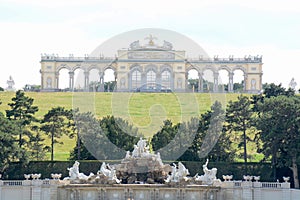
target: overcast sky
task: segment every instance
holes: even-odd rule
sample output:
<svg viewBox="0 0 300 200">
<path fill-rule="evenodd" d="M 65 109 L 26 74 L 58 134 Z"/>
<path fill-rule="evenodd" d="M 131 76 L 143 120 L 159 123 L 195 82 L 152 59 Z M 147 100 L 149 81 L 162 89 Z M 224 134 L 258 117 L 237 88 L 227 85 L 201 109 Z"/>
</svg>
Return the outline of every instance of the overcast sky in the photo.
<svg viewBox="0 0 300 200">
<path fill-rule="evenodd" d="M 40 84 L 40 53 L 54 53 L 63 56 L 67 56 L 72 53 L 75 57 L 90 53 L 104 41 L 120 33 L 142 28 L 159 28 L 172 30 L 182 34 L 197 42 L 210 56 L 219 55 L 219 57 L 227 57 L 232 54 L 236 57 L 243 57 L 247 55 L 263 55 L 263 82 L 282 83 L 286 88 L 293 76 L 300 86 L 300 65 L 298 61 L 300 57 L 300 6 L 297 0 L 260 0 L 243 1 L 239 0 L 188 0 L 182 1 L 170 0 L 153 0 L 149 1 L 137 0 L 114 0 L 106 1 L 86 0 L 82 1 L 76 0 L 53 0 L 49 1 L 35 0 L 0 0 L 0 52 L 1 60 L 0 87 L 7 87 L 6 82 L 11 74 L 18 88 L 22 88 L 26 84 Z"/>
</svg>

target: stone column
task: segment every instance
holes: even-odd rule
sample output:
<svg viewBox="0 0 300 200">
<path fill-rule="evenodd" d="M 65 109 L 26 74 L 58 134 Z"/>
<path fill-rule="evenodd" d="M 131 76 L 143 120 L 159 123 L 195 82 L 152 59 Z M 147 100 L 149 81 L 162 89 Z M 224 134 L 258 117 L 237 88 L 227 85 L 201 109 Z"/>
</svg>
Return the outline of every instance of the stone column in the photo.
<svg viewBox="0 0 300 200">
<path fill-rule="evenodd" d="M 2 190 L 3 182 L 4 181 L 0 180 L 0 200 L 2 200 Z"/>
<path fill-rule="evenodd" d="M 117 91 L 117 83 L 118 85 L 117 80 L 117 74 L 118 76 L 117 72 L 114 72 L 115 80 L 115 87 L 111 89 L 114 91 Z"/>
<path fill-rule="evenodd" d="M 214 86 L 213 90 L 214 92 L 218 92 L 218 79 L 219 73 L 216 72 L 212 75 L 214 75 Z"/>
<path fill-rule="evenodd" d="M 69 72 L 69 90 L 73 90 L 74 88 L 74 72 Z"/>
<path fill-rule="evenodd" d="M 130 91 L 132 90 L 132 74 L 130 73 L 128 73 L 128 89 L 127 87 L 128 91 Z"/>
<path fill-rule="evenodd" d="M 248 78 L 247 74 L 244 73 L 244 87 L 243 85 L 244 91 L 247 91 L 248 86 L 247 82 Z"/>
<path fill-rule="evenodd" d="M 156 79 L 155 83 L 156 81 L 156 86 L 159 88 L 156 88 L 160 91 L 162 87 L 161 73 L 157 73 L 156 75 Z"/>
<path fill-rule="evenodd" d="M 245 200 L 250 200 L 254 199 L 252 197 L 252 182 L 250 181 L 243 181 L 241 185 L 242 189 L 242 199 Z"/>
<path fill-rule="evenodd" d="M 40 71 L 41 75 L 41 90 L 45 89 L 44 86 L 44 73 Z"/>
<path fill-rule="evenodd" d="M 188 91 L 188 72 L 186 72 L 185 75 L 185 81 L 184 79 L 185 85 L 185 89 L 184 87 L 185 91 Z"/>
<path fill-rule="evenodd" d="M 89 90 L 89 73 L 90 72 L 86 71 L 84 73 L 84 81 L 85 79 L 84 84 L 84 90 L 87 91 Z"/>
<path fill-rule="evenodd" d="M 262 183 L 260 182 L 253 182 L 253 186 L 254 190 L 253 188 L 254 193 L 253 194 L 253 198 L 256 200 L 262 200 L 262 191 L 261 193 Z"/>
<path fill-rule="evenodd" d="M 42 192 L 41 188 L 42 182 L 41 180 L 33 180 L 32 183 L 33 187 L 32 185 L 31 200 L 41 200 L 41 196 Z"/>
<path fill-rule="evenodd" d="M 146 73 L 141 73 L 141 86 L 144 87 L 142 86 L 146 87 L 144 86 L 146 85 L 147 88 L 148 86 L 146 84 L 147 84 L 147 79 L 146 75 L 147 77 Z"/>
<path fill-rule="evenodd" d="M 198 81 L 198 92 L 203 92 L 203 74 L 202 73 L 198 73 L 199 80 Z"/>
<path fill-rule="evenodd" d="M 59 72 L 56 72 L 55 75 L 55 82 L 56 86 L 55 84 L 54 88 L 59 89 Z"/>
<path fill-rule="evenodd" d="M 50 194 L 49 198 L 50 200 L 55 199 L 59 198 L 58 197 L 58 192 L 59 180 L 50 180 Z M 64 190 L 67 191 L 69 190 Z"/>
<path fill-rule="evenodd" d="M 104 72 L 99 72 L 99 76 L 100 90 L 102 92 L 104 92 Z"/>
<path fill-rule="evenodd" d="M 224 199 L 234 199 L 234 182 L 232 181 L 225 181 L 221 183 L 221 187 L 224 194 Z"/>
<path fill-rule="evenodd" d="M 229 72 L 229 79 L 228 88 L 228 92 L 232 92 L 233 90 L 233 79 L 234 73 L 233 72 Z"/>
</svg>

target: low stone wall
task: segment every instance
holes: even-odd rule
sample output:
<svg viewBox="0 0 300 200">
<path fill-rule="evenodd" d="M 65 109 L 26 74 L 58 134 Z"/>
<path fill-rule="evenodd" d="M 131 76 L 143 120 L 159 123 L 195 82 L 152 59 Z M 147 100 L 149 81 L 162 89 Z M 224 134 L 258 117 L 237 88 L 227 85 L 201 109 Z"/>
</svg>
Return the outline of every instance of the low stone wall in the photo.
<svg viewBox="0 0 300 200">
<path fill-rule="evenodd" d="M 157 200 L 163 199 L 170 200 L 181 200 L 204 199 L 208 199 L 213 200 L 220 199 L 219 193 L 220 195 L 220 187 L 215 187 L 194 185 L 181 187 L 169 187 L 165 185 L 155 184 L 157 185 L 147 184 L 122 184 L 120 185 L 113 185 L 109 186 L 99 185 L 98 186 L 92 185 L 68 185 L 60 187 L 58 193 L 59 199 L 82 199 L 117 200 Z"/>
<path fill-rule="evenodd" d="M 264 182 L 238 181 L 225 181 L 221 183 L 220 187 L 204 186 L 199 185 L 175 186 L 171 187 L 163 184 L 124 184 L 106 185 L 84 184 L 69 184 L 69 181 L 55 180 L 45 179 L 47 180 L 36 180 L 0 181 L 0 200 L 82 200 L 100 200 L 104 199 L 113 200 L 140 200 L 138 199 L 153 200 L 163 199 L 178 200 L 207 199 L 212 200 L 216 199 L 221 200 L 274 200 L 298 200 L 300 195 L 300 190 L 290 189 L 290 183 Z"/>
</svg>

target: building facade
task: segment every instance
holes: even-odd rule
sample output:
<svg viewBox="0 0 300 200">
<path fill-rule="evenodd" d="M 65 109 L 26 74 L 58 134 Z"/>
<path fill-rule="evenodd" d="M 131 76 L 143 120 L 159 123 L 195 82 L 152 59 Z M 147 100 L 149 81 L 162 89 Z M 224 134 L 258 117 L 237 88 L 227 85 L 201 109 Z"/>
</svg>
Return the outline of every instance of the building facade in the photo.
<svg viewBox="0 0 300 200">
<path fill-rule="evenodd" d="M 197 92 L 222 92 L 219 81 L 219 70 L 226 70 L 228 73 L 228 85 L 226 91 L 233 92 L 234 86 L 233 79 L 235 70 L 241 70 L 244 75 L 243 87 L 245 92 L 256 93 L 262 91 L 262 57 L 254 56 L 247 56 L 243 58 L 234 58 L 231 56 L 228 58 L 219 58 L 216 55 L 213 59 L 200 56 L 197 58 L 187 58 L 185 51 L 173 50 L 173 45 L 169 42 L 165 41 L 160 45 L 155 43 L 150 35 L 148 43 L 142 46 L 138 40 L 131 43 L 129 48 L 118 50 L 115 57 L 105 57 L 101 55 L 97 57 L 86 56 L 84 57 L 74 57 L 71 55 L 68 57 L 61 57 L 54 55 L 47 55 L 45 54 L 41 56 L 41 89 L 44 91 L 56 91 L 59 87 L 59 80 L 60 70 L 67 69 L 69 74 L 69 89 L 73 91 L 75 84 L 75 79 L 74 74 L 75 70 L 79 69 L 83 70 L 83 89 L 88 92 L 90 82 L 91 70 L 94 69 L 98 70 L 97 78 L 100 88 L 98 91 L 104 91 L 104 77 L 106 69 L 113 69 L 116 83 L 114 91 L 123 92 L 139 91 L 144 92 L 150 91 L 157 92 L 163 91 L 186 92 L 190 91 L 188 85 L 188 74 L 190 70 L 198 72 Z M 209 89 L 204 72 L 210 69 L 212 75 Z"/>
</svg>

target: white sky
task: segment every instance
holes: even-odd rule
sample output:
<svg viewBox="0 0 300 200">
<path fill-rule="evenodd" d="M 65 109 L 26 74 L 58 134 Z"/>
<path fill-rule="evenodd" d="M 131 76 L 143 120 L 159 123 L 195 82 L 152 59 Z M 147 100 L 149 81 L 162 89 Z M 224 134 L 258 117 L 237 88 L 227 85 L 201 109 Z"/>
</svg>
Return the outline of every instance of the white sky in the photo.
<svg viewBox="0 0 300 200">
<path fill-rule="evenodd" d="M 211 56 L 227 57 L 232 54 L 236 57 L 244 57 L 244 55 L 263 55 L 263 82 L 283 84 L 286 88 L 293 76 L 300 86 L 300 65 L 297 61 L 300 56 L 300 6 L 297 0 L 253 0 L 249 1 L 235 0 L 188 0 L 184 1 L 168 0 L 154 0 L 150 1 L 132 0 L 123 1 L 113 0 L 86 0 L 82 1 L 76 0 L 53 0 L 49 1 L 35 0 L 0 0 L 0 56 L 1 60 L 0 87 L 7 87 L 6 82 L 11 74 L 16 84 L 15 88 L 21 88 L 26 84 L 40 84 L 40 53 L 56 53 L 62 56 L 67 56 L 72 53 L 75 57 L 90 53 L 100 44 L 113 36 L 123 32 L 141 28 L 160 28 L 172 30 L 185 35 L 195 41 Z"/>
</svg>

